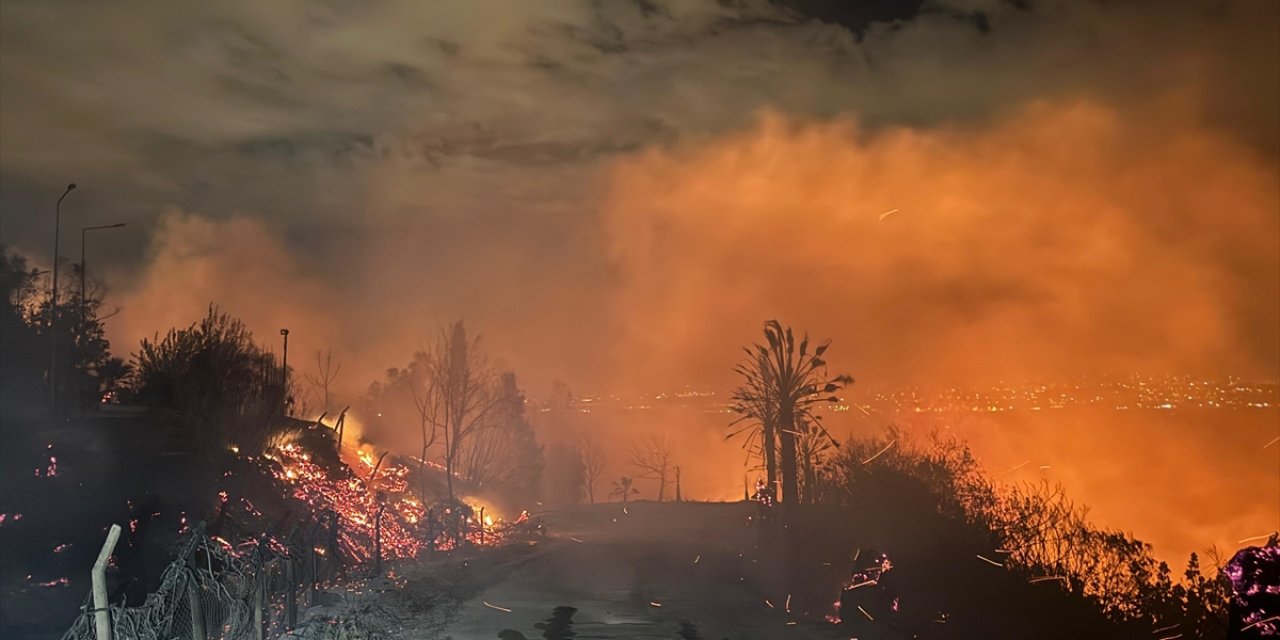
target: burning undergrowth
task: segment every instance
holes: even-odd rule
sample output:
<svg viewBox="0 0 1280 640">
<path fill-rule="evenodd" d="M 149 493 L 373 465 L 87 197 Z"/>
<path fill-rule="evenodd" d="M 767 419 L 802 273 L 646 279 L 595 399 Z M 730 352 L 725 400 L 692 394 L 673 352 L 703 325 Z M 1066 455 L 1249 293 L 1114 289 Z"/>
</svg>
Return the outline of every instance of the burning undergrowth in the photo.
<svg viewBox="0 0 1280 640">
<path fill-rule="evenodd" d="M 341 565 L 378 565 L 383 561 L 412 559 L 431 552 L 447 552 L 466 546 L 491 546 L 501 543 L 512 531 L 528 522 L 526 513 L 508 521 L 486 502 L 469 498 L 450 499 L 442 490 L 440 465 L 416 460 L 406 461 L 364 445 L 339 447 L 324 426 L 316 425 L 293 438 L 275 443 L 259 455 L 237 455 L 233 469 L 226 472 L 211 532 L 238 553 L 247 553 L 262 545 L 279 553 L 300 546 Z"/>
</svg>

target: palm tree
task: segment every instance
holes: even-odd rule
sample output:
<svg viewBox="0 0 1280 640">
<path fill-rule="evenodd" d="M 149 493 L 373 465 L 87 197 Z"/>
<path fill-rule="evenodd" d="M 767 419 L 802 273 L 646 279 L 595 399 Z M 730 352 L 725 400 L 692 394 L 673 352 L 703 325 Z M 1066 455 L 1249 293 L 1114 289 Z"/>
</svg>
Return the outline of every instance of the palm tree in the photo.
<svg viewBox="0 0 1280 640">
<path fill-rule="evenodd" d="M 780 443 L 781 501 L 787 503 L 800 501 L 797 438 L 809 435 L 836 443 L 820 426 L 820 417 L 813 414 L 814 405 L 838 402 L 839 398 L 833 395 L 854 380 L 846 374 L 828 378 L 825 361 L 821 358 L 830 346 L 829 339 L 809 352 L 810 340 L 805 334 L 797 347 L 793 332 L 774 319 L 764 323 L 765 344 L 755 343 L 744 349 L 749 356 L 735 368 L 745 381 L 734 391 L 735 404 L 733 408 L 742 418 L 758 424 L 767 467 L 774 435 Z M 805 467 L 811 467 L 813 460 L 808 460 Z"/>
<path fill-rule="evenodd" d="M 750 360 L 736 366 L 735 371 L 744 377 L 744 383 L 731 396 L 735 403 L 732 410 L 740 416 L 729 424 L 731 429 L 727 439 L 744 433 L 748 434 L 744 447 L 750 451 L 758 451 L 764 463 L 769 487 L 777 491 L 777 404 L 773 395 L 768 392 L 772 385 L 768 377 L 770 369 L 765 355 L 746 349 Z"/>
<path fill-rule="evenodd" d="M 638 490 L 633 488 L 633 479 L 629 477 L 624 477 L 612 482 L 612 488 L 610 492 L 610 497 L 620 496 L 623 503 L 627 503 L 630 496 L 640 493 Z"/>
</svg>

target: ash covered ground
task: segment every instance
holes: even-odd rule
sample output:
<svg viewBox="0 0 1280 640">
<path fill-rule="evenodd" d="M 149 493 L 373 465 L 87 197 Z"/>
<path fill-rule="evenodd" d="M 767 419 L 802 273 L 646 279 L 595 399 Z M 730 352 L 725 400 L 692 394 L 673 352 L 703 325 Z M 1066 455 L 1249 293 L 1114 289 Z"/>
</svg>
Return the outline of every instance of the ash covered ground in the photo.
<svg viewBox="0 0 1280 640">
<path fill-rule="evenodd" d="M 1052 585 L 1029 585 L 949 544 L 943 531 L 918 530 L 913 536 L 903 528 L 915 526 L 911 518 L 878 522 L 841 509 L 812 513 L 792 526 L 807 535 L 803 546 L 786 546 L 780 524 L 758 522 L 755 503 L 639 503 L 583 505 L 539 514 L 546 536 L 458 557 L 405 564 L 392 570 L 392 577 L 328 594 L 329 606 L 313 608 L 297 635 L 307 638 L 453 639 L 588 638 L 629 639 L 679 639 L 877 638 L 1074 637 L 1087 628 L 1106 638 L 1112 633 L 1095 613 L 1072 607 Z M 875 545 L 893 554 L 901 607 L 889 617 L 867 603 L 868 613 L 853 612 L 853 621 L 834 625 L 835 602 L 859 555 L 865 564 Z M 1071 623 L 1036 615 L 1047 607 L 1073 614 Z"/>
</svg>

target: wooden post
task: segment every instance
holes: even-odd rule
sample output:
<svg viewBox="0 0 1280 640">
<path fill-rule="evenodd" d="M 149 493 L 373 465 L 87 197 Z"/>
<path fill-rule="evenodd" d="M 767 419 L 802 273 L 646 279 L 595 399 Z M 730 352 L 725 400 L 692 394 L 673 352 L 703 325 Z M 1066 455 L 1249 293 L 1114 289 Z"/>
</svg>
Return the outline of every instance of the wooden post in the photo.
<svg viewBox="0 0 1280 640">
<path fill-rule="evenodd" d="M 297 621 L 296 582 L 295 570 L 293 556 L 285 557 L 285 577 L 286 587 L 285 598 L 286 630 L 292 630 L 296 627 Z"/>
<path fill-rule="evenodd" d="M 310 576 L 309 581 L 308 606 L 316 606 L 317 595 L 318 567 L 317 553 L 312 545 L 308 550 L 308 554 L 310 561 Z"/>
<path fill-rule="evenodd" d="M 266 567 L 259 560 L 256 577 L 256 590 L 254 600 L 254 616 L 255 640 L 265 640 L 264 619 L 264 602 L 266 598 Z"/>
<path fill-rule="evenodd" d="M 434 522 L 434 513 L 433 508 L 428 508 L 426 512 L 427 544 L 428 552 L 434 554 L 436 547 L 435 543 L 436 537 Z"/>
<path fill-rule="evenodd" d="M 337 434 L 337 446 L 340 454 L 343 442 L 345 419 L 345 415 L 350 407 L 346 406 L 339 415 L 335 427 Z"/>
<path fill-rule="evenodd" d="M 97 640 L 112 640 L 112 631 L 105 579 L 105 571 L 121 533 L 121 526 L 112 523 L 107 538 L 92 569 L 91 578 L 93 603 L 95 618 L 95 627 Z"/>
<path fill-rule="evenodd" d="M 381 574 L 382 560 L 381 523 L 382 518 L 385 507 L 385 503 L 380 503 L 378 510 L 375 516 L 374 564 L 374 569 L 375 573 Z"/>
</svg>

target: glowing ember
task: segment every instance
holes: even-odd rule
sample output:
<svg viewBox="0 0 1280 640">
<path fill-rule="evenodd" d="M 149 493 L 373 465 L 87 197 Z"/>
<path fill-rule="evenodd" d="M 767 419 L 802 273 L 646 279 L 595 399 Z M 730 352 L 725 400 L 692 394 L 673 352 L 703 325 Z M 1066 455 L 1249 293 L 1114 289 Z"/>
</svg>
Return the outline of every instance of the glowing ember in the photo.
<svg viewBox="0 0 1280 640">
<path fill-rule="evenodd" d="M 269 471 L 289 488 L 293 497 L 309 505 L 315 514 L 335 513 L 339 521 L 338 540 L 344 554 L 360 562 L 372 560 L 376 551 L 376 536 L 380 538 L 383 559 L 415 558 L 426 548 L 427 537 L 434 537 L 435 549 L 445 551 L 457 547 L 454 531 L 471 544 L 496 544 L 507 526 L 493 512 L 492 507 L 470 499 L 462 504 L 429 510 L 409 488 L 409 467 L 384 460 L 368 449 L 348 449 L 343 452 L 351 474 L 333 473 L 315 462 L 307 451 L 297 443 L 285 443 L 262 456 L 274 464 Z M 527 521 L 526 512 L 513 525 Z M 253 510 L 252 505 L 245 501 L 246 509 Z"/>
</svg>

